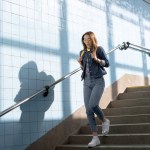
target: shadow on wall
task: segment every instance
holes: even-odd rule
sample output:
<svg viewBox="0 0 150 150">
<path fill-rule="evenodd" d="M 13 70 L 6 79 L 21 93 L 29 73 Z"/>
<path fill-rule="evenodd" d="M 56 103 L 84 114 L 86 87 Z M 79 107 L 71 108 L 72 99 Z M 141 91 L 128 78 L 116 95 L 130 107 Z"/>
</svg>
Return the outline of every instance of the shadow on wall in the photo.
<svg viewBox="0 0 150 150">
<path fill-rule="evenodd" d="M 43 97 L 42 93 L 33 98 L 20 106 L 21 111 L 22 111 L 20 119 L 20 131 L 22 135 L 24 140 L 23 144 L 28 144 L 32 141 L 36 140 L 40 135 L 37 135 L 39 131 L 44 132 L 44 124 L 43 122 L 45 113 L 50 107 L 54 100 L 54 87 L 53 87 L 49 89 L 49 93 L 47 97 Z M 36 92 L 42 89 L 45 85 L 49 85 L 55 82 L 54 78 L 50 75 L 48 75 L 44 72 L 38 72 L 38 69 L 36 64 L 34 61 L 30 61 L 22 66 L 19 72 L 20 88 L 20 89 L 14 100 L 15 102 L 19 102 L 19 101 L 24 99 L 30 96 Z"/>
</svg>

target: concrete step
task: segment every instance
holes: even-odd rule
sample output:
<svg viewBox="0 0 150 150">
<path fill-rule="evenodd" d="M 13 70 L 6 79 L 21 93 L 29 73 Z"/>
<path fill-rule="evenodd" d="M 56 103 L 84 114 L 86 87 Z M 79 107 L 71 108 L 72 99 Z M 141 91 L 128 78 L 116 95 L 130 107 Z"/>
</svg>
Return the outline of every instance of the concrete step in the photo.
<svg viewBox="0 0 150 150">
<path fill-rule="evenodd" d="M 97 146 L 92 149 L 96 150 L 150 150 L 150 145 L 116 145 L 112 144 L 114 145 L 103 145 Z M 57 146 L 56 150 L 86 150 L 88 149 L 87 144 L 83 145 L 63 145 Z"/>
<path fill-rule="evenodd" d="M 111 101 L 109 105 L 109 108 L 122 107 L 128 107 L 137 106 L 141 106 L 150 105 L 150 98 L 141 98 L 137 99 L 127 99 L 119 100 Z"/>
<path fill-rule="evenodd" d="M 145 114 L 150 114 L 150 105 L 146 105 L 148 106 L 142 106 L 128 107 L 113 108 L 111 108 L 103 109 L 104 114 L 107 116 L 111 116 L 124 115 L 130 115 Z"/>
<path fill-rule="evenodd" d="M 133 133 L 135 134 L 142 133 L 140 134 L 145 133 L 149 133 L 150 135 L 150 123 L 140 123 L 136 124 L 117 124 L 115 125 L 111 124 L 110 126 L 110 130 L 109 134 L 133 134 Z M 86 126 L 81 127 L 79 133 L 80 134 L 91 134 L 90 128 L 87 124 Z M 98 127 L 98 133 L 101 134 L 101 125 L 96 126 Z"/>
<path fill-rule="evenodd" d="M 132 86 L 134 87 L 130 87 L 126 88 L 125 92 L 130 92 L 143 91 L 150 91 L 150 86 Z"/>
<path fill-rule="evenodd" d="M 137 91 L 139 92 L 134 92 L 120 93 L 117 97 L 117 99 L 132 99 L 145 98 L 149 98 L 150 96 L 150 91 Z"/>
<path fill-rule="evenodd" d="M 110 120 L 111 124 L 128 124 L 143 123 L 150 123 L 150 114 L 139 114 L 137 115 L 124 115 L 120 116 L 122 115 L 118 116 L 109 116 L 108 119 Z M 96 117 L 96 120 L 97 124 L 101 124 L 102 123 L 100 119 Z"/>
<path fill-rule="evenodd" d="M 126 145 L 134 145 L 134 144 L 138 145 L 145 144 L 149 144 L 150 142 L 150 134 L 111 134 L 107 136 L 99 136 L 101 143 L 102 144 L 106 145 L 105 144 L 109 145 L 111 144 L 124 145 L 128 144 Z M 80 145 L 89 143 L 91 141 L 92 137 L 92 135 L 72 135 L 74 136 L 70 136 L 68 140 L 68 144 L 80 144 Z"/>
</svg>

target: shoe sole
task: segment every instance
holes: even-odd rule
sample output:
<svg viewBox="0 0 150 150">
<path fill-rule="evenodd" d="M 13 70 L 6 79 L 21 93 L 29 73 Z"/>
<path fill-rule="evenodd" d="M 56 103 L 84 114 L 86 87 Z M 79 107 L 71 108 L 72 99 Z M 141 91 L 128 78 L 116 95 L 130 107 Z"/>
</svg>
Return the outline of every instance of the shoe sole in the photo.
<svg viewBox="0 0 150 150">
<path fill-rule="evenodd" d="M 100 145 L 99 143 L 98 145 L 94 146 L 88 146 L 88 148 L 93 148 Z"/>
<path fill-rule="evenodd" d="M 102 133 L 102 136 L 107 136 L 109 132 L 109 131 L 106 133 Z"/>
</svg>

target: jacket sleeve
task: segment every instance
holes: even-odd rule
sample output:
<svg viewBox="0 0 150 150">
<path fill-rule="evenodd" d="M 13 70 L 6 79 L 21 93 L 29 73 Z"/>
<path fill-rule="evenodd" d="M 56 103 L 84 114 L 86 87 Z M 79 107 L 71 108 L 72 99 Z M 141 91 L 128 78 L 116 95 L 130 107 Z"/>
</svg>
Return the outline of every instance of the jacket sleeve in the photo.
<svg viewBox="0 0 150 150">
<path fill-rule="evenodd" d="M 102 46 L 98 47 L 97 54 L 98 52 L 98 58 L 102 60 L 103 62 L 104 60 L 104 66 L 102 67 L 109 67 L 109 61 L 105 52 L 103 48 L 101 47 Z"/>
</svg>

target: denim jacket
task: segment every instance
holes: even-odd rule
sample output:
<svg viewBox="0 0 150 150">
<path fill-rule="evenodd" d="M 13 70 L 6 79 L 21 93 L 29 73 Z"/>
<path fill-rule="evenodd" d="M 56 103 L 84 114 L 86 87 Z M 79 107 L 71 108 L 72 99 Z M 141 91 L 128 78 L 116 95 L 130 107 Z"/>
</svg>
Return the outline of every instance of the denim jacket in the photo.
<svg viewBox="0 0 150 150">
<path fill-rule="evenodd" d="M 91 48 L 90 52 L 87 52 L 87 50 L 83 50 L 80 52 L 80 56 L 83 51 L 84 54 L 82 56 L 82 63 L 81 61 L 83 71 L 81 76 L 81 80 L 83 80 L 86 76 L 86 64 L 88 63 L 89 67 L 90 75 L 91 78 L 99 78 L 108 73 L 106 71 L 104 68 L 105 67 L 109 67 L 109 62 L 107 58 L 106 54 L 104 50 L 100 45 L 97 49 L 96 54 L 97 58 L 104 61 L 104 65 L 97 63 L 91 56 L 92 50 Z M 88 62 L 87 61 L 88 58 Z"/>
</svg>

